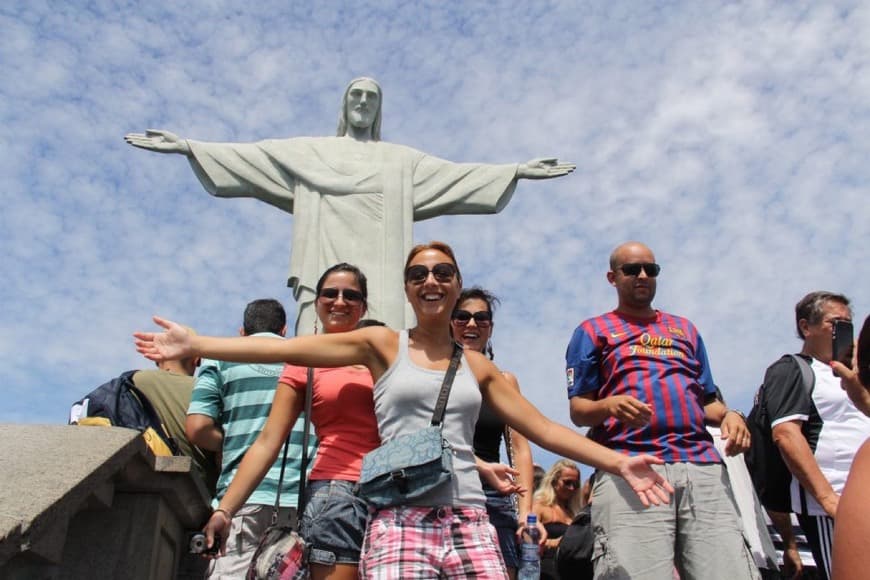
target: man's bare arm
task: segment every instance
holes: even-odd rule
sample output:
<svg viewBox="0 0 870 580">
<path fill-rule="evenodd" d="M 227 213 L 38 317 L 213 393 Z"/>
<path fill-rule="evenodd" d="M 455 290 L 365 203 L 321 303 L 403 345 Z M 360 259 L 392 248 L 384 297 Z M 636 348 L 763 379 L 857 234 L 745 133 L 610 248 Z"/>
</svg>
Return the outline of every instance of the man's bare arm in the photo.
<svg viewBox="0 0 870 580">
<path fill-rule="evenodd" d="M 185 432 L 189 441 L 193 444 L 203 449 L 217 452 L 222 450 L 223 433 L 217 425 L 212 417 L 201 414 L 191 414 L 186 416 L 185 425 Z"/>
<path fill-rule="evenodd" d="M 729 456 L 734 456 L 749 449 L 751 436 L 743 414 L 728 408 L 721 400 L 715 399 L 704 406 L 705 420 L 708 424 L 720 427 L 721 438 L 726 440 L 725 452 Z"/>
<path fill-rule="evenodd" d="M 768 516 L 782 539 L 784 548 L 783 555 L 783 565 L 781 569 L 783 576 L 787 579 L 798 578 L 802 572 L 803 564 L 799 552 L 790 513 L 767 510 Z"/>
<path fill-rule="evenodd" d="M 801 423 L 797 421 L 788 421 L 774 426 L 772 432 L 774 441 L 778 447 L 788 468 L 804 489 L 813 496 L 830 517 L 835 518 L 839 499 L 827 479 L 821 471 L 801 430 Z"/>
</svg>

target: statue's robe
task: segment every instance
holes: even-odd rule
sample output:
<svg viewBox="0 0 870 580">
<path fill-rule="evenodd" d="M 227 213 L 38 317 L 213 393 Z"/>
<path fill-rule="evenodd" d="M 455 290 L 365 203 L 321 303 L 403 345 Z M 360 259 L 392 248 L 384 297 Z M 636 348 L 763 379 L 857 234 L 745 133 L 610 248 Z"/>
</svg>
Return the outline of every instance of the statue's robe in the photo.
<svg viewBox="0 0 870 580">
<path fill-rule="evenodd" d="M 207 192 L 219 197 L 253 197 L 294 215 L 288 283 L 298 303 L 297 334 L 312 333 L 316 317 L 313 307 L 315 283 L 326 268 L 343 261 L 358 266 L 368 278 L 369 308 L 366 317 L 378 319 L 399 330 L 413 324 L 414 318 L 404 296 L 403 273 L 404 260 L 413 245 L 412 222 L 449 214 L 484 214 L 500 212 L 511 199 L 516 182 L 517 165 L 492 165 L 449 162 L 401 145 L 382 142 L 363 142 L 345 137 L 305 137 L 240 144 L 188 141 L 192 154 L 189 161 Z"/>
</svg>

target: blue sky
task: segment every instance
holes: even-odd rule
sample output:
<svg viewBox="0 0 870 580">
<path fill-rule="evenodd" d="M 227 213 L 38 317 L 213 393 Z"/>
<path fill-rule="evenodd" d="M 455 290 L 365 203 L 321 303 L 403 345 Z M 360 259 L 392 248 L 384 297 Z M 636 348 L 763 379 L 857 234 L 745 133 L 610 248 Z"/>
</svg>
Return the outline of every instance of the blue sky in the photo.
<svg viewBox="0 0 870 580">
<path fill-rule="evenodd" d="M 285 285 L 293 217 L 254 200 L 221 200 L 206 195 L 183 158 L 144 152 L 123 143 L 125 133 L 160 127 L 197 140 L 242 142 L 277 137 L 334 134 L 342 88 L 354 76 L 374 76 L 384 90 L 383 137 L 450 160 L 502 163 L 552 155 L 578 164 L 574 175 L 546 182 L 521 182 L 510 205 L 499 215 L 443 217 L 415 225 L 416 240 L 443 239 L 455 247 L 467 282 L 483 285 L 501 296 L 494 339 L 496 363 L 516 374 L 526 395 L 553 419 L 569 424 L 564 383 L 564 349 L 577 322 L 613 308 L 616 296 L 605 280 L 608 253 L 623 240 L 638 239 L 652 246 L 662 267 L 656 306 L 693 319 L 705 338 L 715 378 L 732 405 L 747 410 L 767 363 L 800 345 L 794 335 L 793 306 L 808 290 L 829 289 L 850 295 L 858 321 L 870 311 L 868 258 L 870 162 L 870 7 L 854 2 L 429 2 L 289 3 L 285 2 L 67 3 L 12 1 L 0 6 L 0 145 L 0 255 L 6 282 L 0 288 L 0 361 L 4 394 L 0 422 L 64 423 L 70 402 L 124 369 L 149 366 L 132 348 L 131 331 L 149 327 L 152 313 L 173 317 L 207 334 L 234 335 L 248 300 L 276 296 L 293 312 L 294 304 Z M 553 456 L 536 452 L 545 467 Z"/>
</svg>

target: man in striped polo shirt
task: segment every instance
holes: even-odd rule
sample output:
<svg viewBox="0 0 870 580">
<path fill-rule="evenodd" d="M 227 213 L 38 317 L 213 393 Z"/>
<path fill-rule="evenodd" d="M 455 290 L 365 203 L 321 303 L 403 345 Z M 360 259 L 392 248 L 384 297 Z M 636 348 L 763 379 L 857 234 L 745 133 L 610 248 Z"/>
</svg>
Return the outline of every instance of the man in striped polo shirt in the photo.
<svg viewBox="0 0 870 580">
<path fill-rule="evenodd" d="M 255 364 L 227 362 L 207 359 L 202 362 L 192 395 L 186 423 L 187 436 L 200 447 L 222 452 L 222 464 L 213 506 L 217 506 L 234 476 L 245 453 L 258 437 L 267 419 L 283 364 Z M 227 538 L 226 555 L 210 561 L 207 578 L 243 578 L 261 536 L 270 523 L 278 486 L 282 459 L 280 455 L 246 503 L 232 518 L 231 536 Z M 286 332 L 286 316 L 283 306 L 274 299 L 260 299 L 249 303 L 245 309 L 243 326 L 240 330 L 241 336 L 264 336 L 282 340 Z M 280 500 L 282 521 L 293 520 L 298 496 L 304 419 L 300 418 L 292 429 Z M 309 456 L 313 456 L 313 444 Z"/>
<path fill-rule="evenodd" d="M 599 472 L 596 476 L 591 505 L 595 540 L 594 565 L 596 578 L 617 578 L 673 580 L 675 567 L 682 580 L 734 580 L 760 577 L 746 545 L 726 473 L 705 424 L 718 425 L 726 442 L 726 454 L 738 454 L 749 447 L 749 434 L 743 416 L 718 401 L 703 341 L 694 325 L 686 319 L 652 308 L 660 268 L 651 250 L 637 241 L 619 245 L 611 255 L 607 281 L 617 290 L 618 307 L 613 311 L 585 321 L 576 329 L 567 350 L 567 379 L 572 421 L 579 426 L 590 426 L 589 438 L 625 454 L 652 454 L 666 462 L 657 467 L 676 489 L 672 503 L 644 509 L 635 495 L 616 477 Z"/>
</svg>

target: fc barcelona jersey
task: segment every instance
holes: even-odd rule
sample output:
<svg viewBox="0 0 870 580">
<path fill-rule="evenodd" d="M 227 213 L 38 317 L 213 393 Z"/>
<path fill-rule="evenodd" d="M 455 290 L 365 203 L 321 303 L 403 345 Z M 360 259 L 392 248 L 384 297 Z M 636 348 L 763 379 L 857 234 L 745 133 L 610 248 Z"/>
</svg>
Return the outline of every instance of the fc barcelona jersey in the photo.
<svg viewBox="0 0 870 580">
<path fill-rule="evenodd" d="M 716 393 L 704 344 L 694 325 L 684 318 L 657 311 L 655 318 L 640 319 L 613 312 L 584 321 L 575 331 L 566 353 L 568 397 L 595 393 L 599 399 L 617 395 L 630 395 L 652 407 L 652 415 L 648 424 L 640 428 L 631 427 L 612 417 L 589 430 L 589 437 L 615 450 L 632 455 L 644 453 L 656 456 L 667 462 L 720 463 L 721 459 L 704 424 L 704 401 Z"/>
</svg>

